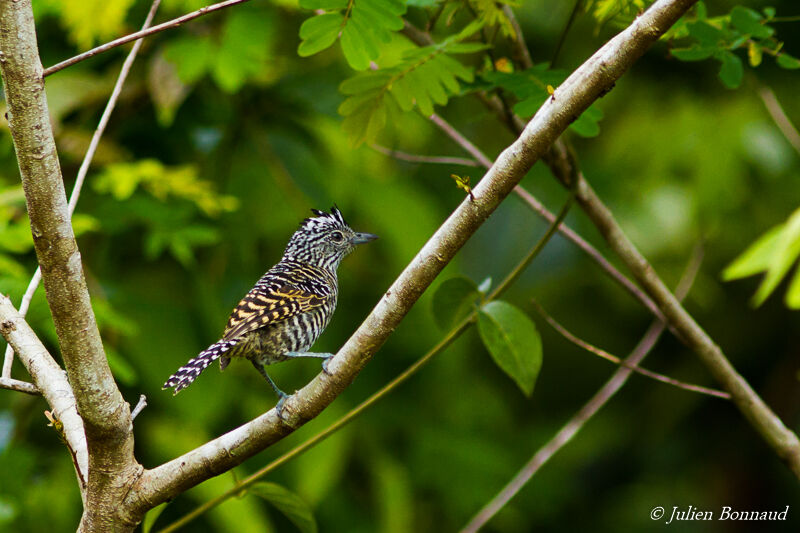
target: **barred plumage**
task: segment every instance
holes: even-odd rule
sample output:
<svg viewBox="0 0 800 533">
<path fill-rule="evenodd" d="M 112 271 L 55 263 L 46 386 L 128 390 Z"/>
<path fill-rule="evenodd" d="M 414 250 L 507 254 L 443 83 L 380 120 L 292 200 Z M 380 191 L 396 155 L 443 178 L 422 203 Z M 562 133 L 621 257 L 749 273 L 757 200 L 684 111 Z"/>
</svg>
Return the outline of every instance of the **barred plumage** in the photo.
<svg viewBox="0 0 800 533">
<path fill-rule="evenodd" d="M 246 357 L 271 385 L 282 402 L 286 395 L 277 387 L 265 371 L 264 366 L 294 357 L 321 357 L 327 359 L 332 355 L 306 352 L 328 324 L 337 303 L 338 285 L 336 272 L 341 260 L 359 244 L 374 240 L 377 236 L 370 234 L 353 232 L 335 205 L 329 213 L 313 209 L 314 217 L 305 219 L 289 241 L 281 261 L 264 274 L 239 303 L 231 314 L 221 340 L 213 344 L 178 370 L 168 379 L 163 388 L 173 388 L 175 394 L 192 383 L 207 366 L 218 358 L 223 371 L 233 357 Z"/>
</svg>

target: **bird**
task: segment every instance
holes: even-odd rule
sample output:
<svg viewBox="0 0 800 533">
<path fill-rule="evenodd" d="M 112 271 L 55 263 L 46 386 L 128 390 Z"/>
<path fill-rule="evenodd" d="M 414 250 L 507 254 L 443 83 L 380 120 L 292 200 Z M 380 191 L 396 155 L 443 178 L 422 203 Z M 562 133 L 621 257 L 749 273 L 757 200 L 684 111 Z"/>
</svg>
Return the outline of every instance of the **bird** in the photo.
<svg viewBox="0 0 800 533">
<path fill-rule="evenodd" d="M 163 385 L 162 389 L 173 389 L 175 395 L 188 386 L 214 361 L 219 359 L 221 371 L 225 369 L 233 358 L 247 358 L 269 384 L 278 397 L 277 409 L 279 414 L 288 395 L 279 388 L 266 372 L 266 366 L 293 358 L 314 357 L 323 359 L 323 370 L 327 373 L 327 363 L 334 354 L 308 351 L 329 323 L 337 304 L 338 290 L 337 269 L 343 258 L 350 254 L 358 245 L 378 239 L 377 235 L 355 232 L 346 221 L 335 204 L 329 212 L 311 209 L 315 216 L 304 219 L 291 237 L 279 262 L 267 271 L 241 300 L 231 313 L 221 338 L 177 370 Z"/>
</svg>

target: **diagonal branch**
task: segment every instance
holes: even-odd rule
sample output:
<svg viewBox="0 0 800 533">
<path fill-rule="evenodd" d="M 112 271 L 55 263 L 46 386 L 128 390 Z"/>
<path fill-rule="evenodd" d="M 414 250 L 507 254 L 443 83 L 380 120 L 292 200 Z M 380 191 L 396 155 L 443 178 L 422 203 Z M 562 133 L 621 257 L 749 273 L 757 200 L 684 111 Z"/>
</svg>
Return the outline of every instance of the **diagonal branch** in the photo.
<svg viewBox="0 0 800 533">
<path fill-rule="evenodd" d="M 504 151 L 473 191 L 475 200 L 465 199 L 429 240 L 389 289 L 364 322 L 327 366 L 332 375 L 322 373 L 286 401 L 283 410 L 286 421 L 281 420 L 274 409 L 236 429 L 154 469 L 143 472 L 128 494 L 124 507 L 128 519 L 140 519 L 146 510 L 172 497 L 177 493 L 236 465 L 278 440 L 317 415 L 343 391 L 382 345 L 434 279 L 468 239 L 489 216 L 572 121 L 595 100 L 607 92 L 631 65 L 693 4 L 695 0 L 659 0 L 626 29 L 607 43 L 569 77 L 556 91 L 555 97 L 547 100 L 519 138 Z"/>
<path fill-rule="evenodd" d="M 123 399 L 109 368 L 88 293 L 80 255 L 72 228 L 44 88 L 43 73 L 38 51 L 31 0 L 18 0 L 14 2 L 0 2 L 0 50 L 2 54 L 0 65 L 8 108 L 8 118 L 20 170 L 37 258 L 41 269 L 45 290 L 69 380 L 83 425 L 89 453 L 89 465 L 82 528 L 99 529 L 112 525 L 98 518 L 108 511 L 110 495 L 121 490 L 120 478 L 133 476 L 139 468 L 133 457 L 133 438 L 129 406 Z"/>
<path fill-rule="evenodd" d="M 65 373 L 52 357 L 22 316 L 20 315 L 6 296 L 0 294 L 0 332 L 16 352 L 41 393 L 50 406 L 55 416 L 63 425 L 64 438 L 75 459 L 76 469 L 82 492 L 87 478 L 89 465 L 87 444 L 82 420 L 78 413 L 75 398 Z"/>
<path fill-rule="evenodd" d="M 121 45 L 158 33 L 165 30 L 177 27 L 186 22 L 204 15 L 235 5 L 250 1 L 248 0 L 227 0 L 222 2 L 201 8 L 195 11 L 155 26 L 143 29 L 139 31 L 117 39 L 104 44 L 47 68 L 42 72 L 45 77 L 65 68 Z"/>
<path fill-rule="evenodd" d="M 143 42 L 138 40 L 134 45 L 123 63 L 112 91 L 93 135 L 86 153 L 77 174 L 68 205 L 68 209 L 70 217 L 74 214 L 88 170 L 91 165 L 98 146 L 115 107 L 133 63 Z M 33 297 L 41 282 L 41 268 L 37 267 L 20 302 L 19 313 L 24 317 L 28 310 Z M 2 373 L 3 378 L 9 377 L 13 360 L 13 350 L 9 344 L 5 352 Z M 143 25 L 143 29 L 149 27 L 162 0 L 154 0 Z"/>
</svg>

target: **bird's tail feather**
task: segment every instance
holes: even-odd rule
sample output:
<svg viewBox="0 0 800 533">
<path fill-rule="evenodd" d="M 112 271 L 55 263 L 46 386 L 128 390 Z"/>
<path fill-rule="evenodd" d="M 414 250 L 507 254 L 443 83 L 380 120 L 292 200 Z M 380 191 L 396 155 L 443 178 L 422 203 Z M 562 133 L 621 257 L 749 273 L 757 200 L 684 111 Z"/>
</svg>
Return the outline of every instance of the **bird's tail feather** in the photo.
<svg viewBox="0 0 800 533">
<path fill-rule="evenodd" d="M 204 370 L 214 361 L 223 355 L 236 345 L 239 339 L 222 340 L 215 343 L 193 358 L 180 368 L 167 380 L 162 389 L 174 388 L 174 394 L 191 384 L 200 374 Z"/>
</svg>

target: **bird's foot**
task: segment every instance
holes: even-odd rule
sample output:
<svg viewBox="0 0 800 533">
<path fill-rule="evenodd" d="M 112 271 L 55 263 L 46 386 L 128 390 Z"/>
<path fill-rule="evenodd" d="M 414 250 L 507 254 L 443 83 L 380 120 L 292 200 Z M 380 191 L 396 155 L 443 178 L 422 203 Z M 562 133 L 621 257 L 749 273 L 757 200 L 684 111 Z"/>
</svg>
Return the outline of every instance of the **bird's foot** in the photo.
<svg viewBox="0 0 800 533">
<path fill-rule="evenodd" d="M 325 374 L 329 375 L 333 375 L 331 371 L 329 371 L 328 366 L 329 361 L 335 356 L 332 354 L 328 354 L 328 357 L 325 358 L 322 363 L 322 369 Z"/>
<path fill-rule="evenodd" d="M 283 414 L 283 410 L 286 399 L 290 396 L 281 391 L 275 391 L 278 393 L 279 399 L 275 407 L 278 417 L 283 421 L 287 421 Z"/>
</svg>

